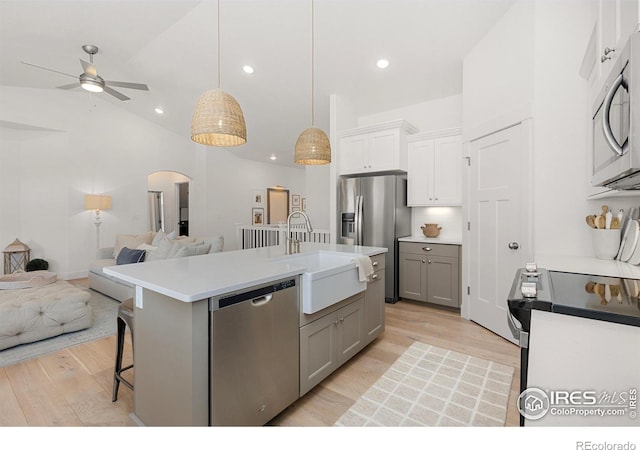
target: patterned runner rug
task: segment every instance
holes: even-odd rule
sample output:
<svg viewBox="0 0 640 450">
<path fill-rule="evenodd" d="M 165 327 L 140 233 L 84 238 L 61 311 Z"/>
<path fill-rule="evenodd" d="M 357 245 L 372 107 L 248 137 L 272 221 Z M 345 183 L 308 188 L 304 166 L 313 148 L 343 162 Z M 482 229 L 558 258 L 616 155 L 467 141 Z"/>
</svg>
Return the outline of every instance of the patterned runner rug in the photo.
<svg viewBox="0 0 640 450">
<path fill-rule="evenodd" d="M 368 391 L 346 412 L 338 419 L 334 426 L 504 426 L 509 395 L 514 371 L 513 367 L 455 352 L 419 342 L 414 342 Z"/>
</svg>

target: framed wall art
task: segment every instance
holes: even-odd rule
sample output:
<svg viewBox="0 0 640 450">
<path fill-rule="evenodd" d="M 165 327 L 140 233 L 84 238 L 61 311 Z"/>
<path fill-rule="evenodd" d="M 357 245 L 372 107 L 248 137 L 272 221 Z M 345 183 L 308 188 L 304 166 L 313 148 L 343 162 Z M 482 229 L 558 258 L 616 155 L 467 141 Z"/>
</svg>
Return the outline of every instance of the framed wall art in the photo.
<svg viewBox="0 0 640 450">
<path fill-rule="evenodd" d="M 252 225 L 263 225 L 264 223 L 264 208 L 252 208 Z"/>
</svg>

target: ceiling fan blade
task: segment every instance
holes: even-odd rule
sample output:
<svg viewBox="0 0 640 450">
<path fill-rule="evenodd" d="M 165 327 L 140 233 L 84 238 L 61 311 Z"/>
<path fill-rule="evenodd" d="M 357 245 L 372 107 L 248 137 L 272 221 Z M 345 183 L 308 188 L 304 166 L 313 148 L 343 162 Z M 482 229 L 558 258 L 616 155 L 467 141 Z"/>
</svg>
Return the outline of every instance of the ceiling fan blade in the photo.
<svg viewBox="0 0 640 450">
<path fill-rule="evenodd" d="M 143 90 L 148 91 L 149 89 L 147 85 L 146 84 L 134 83 L 127 82 L 111 81 L 105 81 L 106 85 L 125 88 Z"/>
<path fill-rule="evenodd" d="M 130 99 L 130 98 L 119 92 L 107 86 L 104 86 L 104 92 L 105 92 L 117 98 L 122 101 L 126 101 Z"/>
<path fill-rule="evenodd" d="M 63 75 L 72 77 L 77 79 L 78 77 L 77 75 L 73 75 L 62 72 L 52 69 L 40 66 L 22 61 L 21 62 L 21 63 L 32 67 L 49 71 L 57 73 Z"/>
<path fill-rule="evenodd" d="M 57 89 L 64 89 L 66 90 L 82 86 L 79 84 L 81 83 L 74 83 L 72 84 L 65 85 L 61 86 L 58 86 Z"/>
<path fill-rule="evenodd" d="M 92 64 L 80 59 L 84 72 L 90 75 L 95 78 L 96 76 L 97 78 L 97 71 L 96 67 Z"/>
</svg>

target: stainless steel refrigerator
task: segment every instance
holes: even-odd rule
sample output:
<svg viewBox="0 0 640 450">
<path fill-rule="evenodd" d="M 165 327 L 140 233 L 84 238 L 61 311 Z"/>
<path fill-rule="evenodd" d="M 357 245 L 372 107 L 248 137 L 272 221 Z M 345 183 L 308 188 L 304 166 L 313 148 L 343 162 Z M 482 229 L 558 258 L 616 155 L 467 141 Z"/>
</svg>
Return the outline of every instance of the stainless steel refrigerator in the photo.
<svg viewBox="0 0 640 450">
<path fill-rule="evenodd" d="M 338 217 L 339 243 L 344 244 L 383 247 L 389 249 L 385 256 L 385 300 L 388 304 L 397 302 L 399 289 L 398 264 L 398 238 L 410 235 L 411 221 L 411 214 L 410 209 L 407 205 L 407 187 L 406 175 L 383 175 L 340 178 L 338 189 Z"/>
</svg>

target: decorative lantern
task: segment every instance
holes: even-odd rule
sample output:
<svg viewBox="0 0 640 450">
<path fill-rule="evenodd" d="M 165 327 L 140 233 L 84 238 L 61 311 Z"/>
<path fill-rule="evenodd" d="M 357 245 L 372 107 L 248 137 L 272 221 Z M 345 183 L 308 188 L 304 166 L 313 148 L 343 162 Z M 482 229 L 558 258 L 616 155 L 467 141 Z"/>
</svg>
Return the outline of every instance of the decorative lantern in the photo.
<svg viewBox="0 0 640 450">
<path fill-rule="evenodd" d="M 30 248 L 16 237 L 16 240 L 10 244 L 3 250 L 4 256 L 4 274 L 10 274 L 19 271 L 26 271 L 26 266 L 30 259 Z"/>
</svg>

